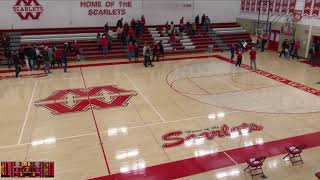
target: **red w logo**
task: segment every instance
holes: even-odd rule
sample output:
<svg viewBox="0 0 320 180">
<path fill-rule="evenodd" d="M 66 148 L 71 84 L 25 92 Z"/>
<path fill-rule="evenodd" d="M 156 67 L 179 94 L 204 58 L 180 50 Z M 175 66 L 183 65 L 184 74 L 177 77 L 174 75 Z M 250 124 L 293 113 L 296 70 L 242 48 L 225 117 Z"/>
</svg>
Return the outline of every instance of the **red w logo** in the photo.
<svg viewBox="0 0 320 180">
<path fill-rule="evenodd" d="M 118 87 L 110 85 L 111 86 L 104 86 L 96 87 L 85 89 L 81 88 L 77 89 L 71 89 L 55 91 L 51 95 L 44 99 L 35 102 L 35 105 L 39 107 L 44 107 L 50 110 L 54 114 L 59 114 L 79 112 L 83 112 L 88 110 L 91 108 L 98 110 L 99 109 L 105 109 L 118 107 L 122 107 L 127 105 L 127 101 L 133 96 L 138 94 L 134 91 L 130 91 L 118 88 Z"/>
<path fill-rule="evenodd" d="M 33 2 L 35 6 L 40 6 L 39 2 L 36 0 L 17 0 L 17 1 L 15 5 L 16 6 L 22 6 L 21 2 L 22 3 L 23 3 L 24 6 L 31 6 L 32 2 Z"/>
<path fill-rule="evenodd" d="M 40 16 L 43 11 L 43 8 L 37 0 L 17 0 L 16 4 L 13 6 L 13 10 L 21 19 L 22 20 L 29 20 L 27 19 L 35 20 L 39 19 Z"/>
</svg>

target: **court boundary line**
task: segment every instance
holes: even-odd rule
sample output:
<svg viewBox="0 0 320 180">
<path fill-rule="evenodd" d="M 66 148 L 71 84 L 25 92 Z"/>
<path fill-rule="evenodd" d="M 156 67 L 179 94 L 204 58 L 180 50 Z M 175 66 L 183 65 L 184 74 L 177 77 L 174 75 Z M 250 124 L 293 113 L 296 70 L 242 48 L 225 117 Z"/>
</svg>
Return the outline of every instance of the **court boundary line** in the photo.
<svg viewBox="0 0 320 180">
<path fill-rule="evenodd" d="M 91 113 L 92 115 L 96 130 L 97 135 L 98 135 L 100 146 L 102 151 L 106 166 L 108 174 L 110 175 L 111 173 L 108 162 L 104 147 L 103 143 L 101 139 L 101 137 L 98 126 L 94 112 L 92 106 L 90 106 Z M 82 70 L 82 69 L 80 66 L 80 71 L 84 85 L 86 89 L 88 89 L 86 83 Z M 87 97 L 90 104 L 91 104 L 91 100 L 87 91 L 86 90 Z"/>
<path fill-rule="evenodd" d="M 142 97 L 151 107 L 153 110 L 160 118 L 163 122 L 167 122 L 166 121 L 160 113 L 161 112 L 158 112 L 154 106 L 144 95 L 140 90 L 135 84 L 129 77 L 126 73 L 123 73 L 124 75 L 131 84 Z"/>
<path fill-rule="evenodd" d="M 320 90 L 313 88 L 307 86 L 276 75 L 259 69 L 253 70 L 252 71 L 251 67 L 245 64 L 242 64 L 241 67 L 242 68 L 246 69 L 255 73 L 262 76 L 283 84 L 294 88 L 307 93 L 312 94 L 316 96 L 320 96 Z M 320 111 L 311 112 L 299 113 L 295 113 L 275 112 L 265 112 L 257 111 L 241 110 L 222 106 L 206 103 L 183 94 L 176 90 L 172 88 L 170 84 L 173 82 L 169 82 L 169 75 L 174 72 L 178 69 L 183 67 L 193 65 L 191 64 L 187 64 L 179 67 L 168 72 L 166 79 L 167 83 L 167 85 L 173 89 L 176 92 L 185 97 L 198 102 L 204 104 L 211 106 L 227 109 L 236 111 L 249 112 L 255 113 L 270 114 L 310 114 L 319 113 Z M 209 57 L 214 57 L 218 60 L 226 62 L 232 64 L 236 64 L 228 58 L 225 57 L 220 55 L 213 55 Z"/>
<path fill-rule="evenodd" d="M 38 80 L 36 80 L 34 87 L 29 103 L 27 111 L 25 117 L 24 122 L 22 128 L 20 132 L 19 141 L 18 139 L 18 144 L 20 144 L 22 139 L 22 136 L 24 132 L 25 127 L 29 114 L 33 100 L 35 92 L 38 82 Z"/>
<path fill-rule="evenodd" d="M 285 138 L 267 142 L 263 144 L 255 145 L 244 147 L 240 147 L 222 151 L 215 153 L 206 155 L 199 157 L 193 157 L 175 161 L 160 164 L 147 167 L 140 172 L 139 170 L 133 170 L 126 173 L 122 173 L 120 172 L 112 175 L 93 178 L 88 180 L 131 179 L 137 179 L 145 177 L 148 175 L 153 177 L 157 179 L 174 179 L 188 177 L 215 170 L 232 166 L 239 165 L 246 162 L 246 160 L 256 156 L 259 151 L 259 156 L 263 156 L 268 158 L 282 155 L 286 153 L 284 147 L 289 146 L 306 145 L 306 149 L 310 149 L 315 148 L 320 146 L 320 141 L 318 141 L 320 135 L 320 131 L 312 133 L 290 137 Z M 216 160 L 220 160 L 219 165 L 215 165 L 218 163 L 212 163 L 212 160 Z M 272 151 L 261 151 L 261 149 L 272 149 Z M 228 164 L 226 159 L 229 160 Z"/>
</svg>

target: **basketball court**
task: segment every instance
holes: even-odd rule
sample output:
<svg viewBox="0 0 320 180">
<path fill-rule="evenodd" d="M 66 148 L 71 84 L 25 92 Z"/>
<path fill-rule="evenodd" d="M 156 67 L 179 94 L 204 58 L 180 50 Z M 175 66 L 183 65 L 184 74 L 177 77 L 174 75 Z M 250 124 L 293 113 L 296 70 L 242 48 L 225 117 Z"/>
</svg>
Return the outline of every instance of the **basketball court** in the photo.
<svg viewBox="0 0 320 180">
<path fill-rule="evenodd" d="M 244 171 L 246 159 L 261 155 L 267 157 L 263 167 L 267 179 L 313 179 L 314 174 L 319 168 L 319 128 L 320 106 L 318 78 L 319 69 L 310 67 L 297 61 L 285 61 L 277 57 L 276 53 L 268 52 L 263 54 L 258 54 L 258 69 L 254 71 L 249 69 L 247 55 L 243 67 L 236 68 L 228 58 L 229 54 L 195 54 L 187 56 L 169 57 L 164 61 L 156 62 L 154 67 L 146 68 L 140 63 L 127 63 L 127 60 L 119 60 L 108 63 L 98 61 L 94 63 L 73 63 L 67 74 L 58 69 L 47 76 L 37 72 L 22 72 L 24 76 L 16 80 L 10 77 L 10 73 L 1 74 L 1 117 L 0 159 L 10 161 L 55 161 L 55 179 L 75 180 L 96 178 L 111 179 L 251 179 L 250 173 Z M 282 159 L 285 154 L 285 146 L 304 144 L 306 148 L 302 154 L 304 163 L 292 166 L 290 162 Z"/>
</svg>

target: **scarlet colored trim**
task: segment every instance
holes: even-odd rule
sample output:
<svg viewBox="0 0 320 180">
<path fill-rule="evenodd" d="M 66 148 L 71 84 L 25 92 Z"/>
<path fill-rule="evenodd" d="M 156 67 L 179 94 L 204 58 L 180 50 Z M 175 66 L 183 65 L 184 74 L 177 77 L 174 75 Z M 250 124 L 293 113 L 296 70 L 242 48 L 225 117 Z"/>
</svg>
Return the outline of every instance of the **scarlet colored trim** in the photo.
<svg viewBox="0 0 320 180">
<path fill-rule="evenodd" d="M 229 150 L 208 155 L 181 160 L 158 165 L 149 167 L 139 170 L 126 173 L 119 173 L 107 176 L 90 179 L 91 180 L 115 180 L 113 179 L 121 180 L 125 180 L 130 179 L 134 180 L 143 179 L 164 180 L 180 178 L 193 175 L 202 173 L 221 168 L 227 167 L 243 163 L 248 159 L 259 156 L 271 157 L 287 153 L 286 152 L 284 147 L 293 146 L 304 145 L 309 148 L 320 146 L 320 132 L 316 132 L 308 134 L 269 142 L 259 145 L 255 145 L 247 147 L 243 147 Z"/>
<path fill-rule="evenodd" d="M 101 148 L 104 158 L 106 166 L 106 168 L 108 172 L 108 174 L 112 174 L 111 173 L 107 159 L 107 158 L 104 148 L 103 142 L 102 142 L 100 133 L 97 123 L 94 112 L 92 108 L 92 106 L 90 106 L 91 111 L 93 119 L 97 133 L 99 140 Z M 82 78 L 85 88 L 86 89 L 88 89 L 85 81 L 83 73 L 81 67 L 80 70 Z M 91 105 L 91 103 L 90 100 L 91 102 L 89 95 L 87 91 L 88 102 L 89 101 Z"/>
</svg>

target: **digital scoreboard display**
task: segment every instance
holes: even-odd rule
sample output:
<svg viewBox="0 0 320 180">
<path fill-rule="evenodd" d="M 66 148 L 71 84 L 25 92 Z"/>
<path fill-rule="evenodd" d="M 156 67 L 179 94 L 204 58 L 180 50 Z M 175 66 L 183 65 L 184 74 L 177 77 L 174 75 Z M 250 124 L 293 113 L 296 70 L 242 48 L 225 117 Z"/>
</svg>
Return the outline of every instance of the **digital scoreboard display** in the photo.
<svg viewBox="0 0 320 180">
<path fill-rule="evenodd" d="M 1 178 L 18 178 L 16 177 L 23 178 L 53 178 L 54 176 L 54 162 L 1 162 Z"/>
</svg>

